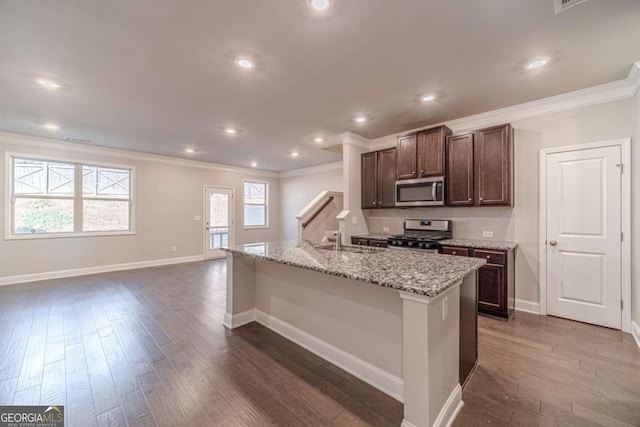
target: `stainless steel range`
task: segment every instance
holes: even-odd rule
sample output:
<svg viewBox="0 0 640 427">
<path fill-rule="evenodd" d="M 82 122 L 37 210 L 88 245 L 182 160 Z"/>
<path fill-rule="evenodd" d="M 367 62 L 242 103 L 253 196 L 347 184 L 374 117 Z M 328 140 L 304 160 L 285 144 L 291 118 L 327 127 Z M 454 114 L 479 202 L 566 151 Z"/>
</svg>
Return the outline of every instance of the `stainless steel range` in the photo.
<svg viewBox="0 0 640 427">
<path fill-rule="evenodd" d="M 437 252 L 440 246 L 439 241 L 452 238 L 452 228 L 453 224 L 451 220 L 408 219 L 404 220 L 404 234 L 391 236 L 388 240 L 388 249 L 411 250 L 429 252 Z"/>
</svg>

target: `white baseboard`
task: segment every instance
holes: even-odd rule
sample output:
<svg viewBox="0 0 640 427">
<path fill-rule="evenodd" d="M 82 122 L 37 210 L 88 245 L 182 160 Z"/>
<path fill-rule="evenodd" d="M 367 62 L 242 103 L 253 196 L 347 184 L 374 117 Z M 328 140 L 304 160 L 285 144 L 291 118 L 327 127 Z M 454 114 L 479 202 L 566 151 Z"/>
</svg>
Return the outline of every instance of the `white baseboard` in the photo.
<svg viewBox="0 0 640 427">
<path fill-rule="evenodd" d="M 64 270 L 13 276 L 0 277 L 0 286 L 5 285 L 16 284 L 37 281 L 78 276 L 101 273 L 134 269 L 151 267 L 191 262 L 204 260 L 202 255 L 154 260 L 128 263 L 107 265 L 74 269 Z"/>
<path fill-rule="evenodd" d="M 637 322 L 633 321 L 631 323 L 631 332 L 638 346 L 639 348 L 640 346 L 640 326 Z"/>
<path fill-rule="evenodd" d="M 459 383 L 457 384 L 445 403 L 445 404 L 434 422 L 433 427 L 450 427 L 453 423 L 458 414 L 464 405 L 462 399 L 462 389 Z M 416 425 L 406 420 L 402 420 L 401 427 L 417 427 Z"/>
<path fill-rule="evenodd" d="M 515 302 L 515 310 L 525 312 L 536 314 L 540 314 L 540 303 L 526 300 L 516 299 Z"/>
<path fill-rule="evenodd" d="M 254 320 L 291 341 L 346 371 L 397 400 L 403 403 L 404 387 L 403 380 L 333 345 L 311 335 L 289 324 L 266 313 L 256 309 Z"/>
<path fill-rule="evenodd" d="M 252 309 L 232 316 L 230 313 L 225 313 L 223 325 L 229 329 L 234 329 L 249 323 L 256 321 L 256 309 Z"/>
</svg>

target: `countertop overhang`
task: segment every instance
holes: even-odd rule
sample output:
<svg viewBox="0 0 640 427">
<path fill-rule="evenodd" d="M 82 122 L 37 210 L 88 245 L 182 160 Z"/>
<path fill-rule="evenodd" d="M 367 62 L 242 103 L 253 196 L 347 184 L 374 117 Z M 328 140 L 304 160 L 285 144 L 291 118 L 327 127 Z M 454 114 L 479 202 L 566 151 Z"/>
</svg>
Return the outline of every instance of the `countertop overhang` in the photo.
<svg viewBox="0 0 640 427">
<path fill-rule="evenodd" d="M 222 249 L 228 253 L 256 258 L 331 275 L 431 297 L 437 296 L 449 288 L 461 282 L 463 278 L 486 263 L 484 259 L 378 248 L 344 245 L 345 251 L 338 251 L 326 248 L 330 245 L 323 242 L 301 241 L 293 240 L 245 244 Z"/>
</svg>

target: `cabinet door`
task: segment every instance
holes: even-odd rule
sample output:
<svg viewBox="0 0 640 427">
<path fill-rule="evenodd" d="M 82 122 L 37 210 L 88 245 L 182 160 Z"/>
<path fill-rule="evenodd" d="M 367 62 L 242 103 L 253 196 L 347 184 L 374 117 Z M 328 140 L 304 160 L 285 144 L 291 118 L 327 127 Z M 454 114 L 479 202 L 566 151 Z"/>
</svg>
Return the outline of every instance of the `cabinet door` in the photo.
<svg viewBox="0 0 640 427">
<path fill-rule="evenodd" d="M 512 176 L 511 172 L 512 160 L 512 142 L 510 125 L 503 125 L 477 131 L 477 136 L 475 142 L 475 153 L 474 158 L 476 170 L 475 180 L 476 184 L 476 205 L 511 205 Z"/>
<path fill-rule="evenodd" d="M 369 208 L 377 208 L 377 152 L 363 153 L 361 159 L 361 205 L 362 209 Z"/>
<path fill-rule="evenodd" d="M 393 148 L 385 150 L 379 151 L 377 160 L 378 164 L 377 171 L 377 207 L 395 207 L 395 192 L 396 170 L 396 148 Z"/>
<path fill-rule="evenodd" d="M 416 134 L 402 137 L 399 138 L 397 144 L 397 180 L 417 178 L 417 162 L 416 139 Z"/>
<path fill-rule="evenodd" d="M 352 245 L 358 245 L 367 246 L 369 245 L 369 241 L 366 239 L 365 239 L 354 237 L 352 235 L 351 240 Z"/>
<path fill-rule="evenodd" d="M 478 270 L 478 308 L 479 312 L 505 317 L 508 316 L 506 304 L 505 271 L 505 267 L 498 265 L 486 264 Z"/>
<path fill-rule="evenodd" d="M 445 148 L 446 138 L 451 132 L 446 126 L 440 127 L 419 132 L 416 136 L 417 152 L 418 177 L 443 176 L 445 169 Z"/>
<path fill-rule="evenodd" d="M 474 186 L 474 139 L 473 134 L 465 134 L 447 138 L 447 206 L 461 206 L 474 204 L 474 194 L 473 190 Z"/>
</svg>

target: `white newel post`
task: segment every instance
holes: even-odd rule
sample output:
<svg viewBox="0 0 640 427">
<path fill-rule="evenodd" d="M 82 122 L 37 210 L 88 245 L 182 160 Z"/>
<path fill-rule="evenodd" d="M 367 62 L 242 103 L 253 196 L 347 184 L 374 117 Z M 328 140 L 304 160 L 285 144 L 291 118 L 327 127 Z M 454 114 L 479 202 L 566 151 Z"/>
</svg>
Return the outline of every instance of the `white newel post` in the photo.
<svg viewBox="0 0 640 427">
<path fill-rule="evenodd" d="M 459 335 L 460 321 L 459 317 L 460 283 L 435 297 L 427 297 L 401 291 L 400 296 L 403 301 L 403 368 L 404 390 L 404 414 L 403 427 L 446 426 L 453 420 L 462 406 L 461 388 L 459 382 Z"/>
</svg>

